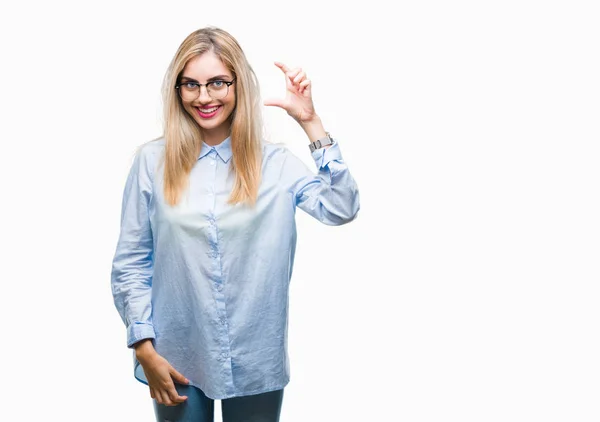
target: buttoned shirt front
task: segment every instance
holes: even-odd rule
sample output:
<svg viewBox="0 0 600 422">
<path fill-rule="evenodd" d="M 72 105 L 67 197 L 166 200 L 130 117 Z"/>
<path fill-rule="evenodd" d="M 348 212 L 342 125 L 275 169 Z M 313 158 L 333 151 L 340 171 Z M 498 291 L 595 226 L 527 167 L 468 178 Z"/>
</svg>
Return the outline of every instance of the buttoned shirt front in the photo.
<svg viewBox="0 0 600 422">
<path fill-rule="evenodd" d="M 159 161 L 166 145 L 163 138 L 145 144 L 135 156 L 123 192 L 120 233 L 112 265 L 111 284 L 115 305 L 126 327 L 128 348 L 144 338 L 151 338 L 157 352 L 210 398 L 219 399 L 256 394 L 283 388 L 291 380 L 287 347 L 289 290 L 293 268 L 296 243 L 295 211 L 298 207 L 326 225 L 340 225 L 353 221 L 359 210 L 359 194 L 357 185 L 343 159 L 337 139 L 330 147 L 311 152 L 318 171 L 311 170 L 283 144 L 263 143 L 262 179 L 255 206 L 226 204 L 233 186 L 231 137 L 216 146 L 203 144 L 200 155 L 189 176 L 189 184 L 176 207 L 167 205 L 163 195 L 163 167 Z M 134 377 L 147 384 L 145 373 L 133 353 Z"/>
</svg>

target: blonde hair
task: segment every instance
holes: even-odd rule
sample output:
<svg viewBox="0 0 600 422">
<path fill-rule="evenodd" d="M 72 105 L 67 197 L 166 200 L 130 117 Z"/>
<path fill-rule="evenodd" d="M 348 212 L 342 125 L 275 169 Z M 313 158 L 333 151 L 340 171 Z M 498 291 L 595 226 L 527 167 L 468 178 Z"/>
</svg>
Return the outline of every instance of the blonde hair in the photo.
<svg viewBox="0 0 600 422">
<path fill-rule="evenodd" d="M 238 42 L 227 32 L 216 27 L 206 27 L 192 32 L 181 44 L 171 62 L 165 75 L 162 89 L 163 101 L 165 150 L 163 158 L 164 162 L 164 196 L 167 203 L 173 206 L 179 202 L 182 192 L 188 185 L 190 173 L 198 158 L 202 144 L 202 134 L 199 126 L 184 109 L 181 100 L 174 87 L 189 60 L 211 50 L 233 74 L 236 79 L 235 87 L 236 105 L 230 116 L 232 158 L 230 162 L 230 169 L 235 175 L 234 185 L 227 203 L 233 205 L 239 203 L 255 204 L 261 179 L 262 153 L 262 123 L 260 93 L 258 80 Z"/>
</svg>

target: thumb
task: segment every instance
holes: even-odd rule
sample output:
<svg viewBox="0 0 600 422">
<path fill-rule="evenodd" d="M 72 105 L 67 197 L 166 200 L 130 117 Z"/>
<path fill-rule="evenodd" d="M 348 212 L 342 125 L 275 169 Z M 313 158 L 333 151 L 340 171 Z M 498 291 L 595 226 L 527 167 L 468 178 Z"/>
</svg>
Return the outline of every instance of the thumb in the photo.
<svg viewBox="0 0 600 422">
<path fill-rule="evenodd" d="M 173 379 L 181 384 L 188 384 L 189 382 L 189 380 L 171 366 L 170 369 L 170 374 L 173 378 Z"/>
<path fill-rule="evenodd" d="M 279 99 L 268 99 L 264 101 L 264 105 L 267 106 L 275 106 L 283 108 L 285 108 L 284 105 L 283 100 Z"/>
</svg>

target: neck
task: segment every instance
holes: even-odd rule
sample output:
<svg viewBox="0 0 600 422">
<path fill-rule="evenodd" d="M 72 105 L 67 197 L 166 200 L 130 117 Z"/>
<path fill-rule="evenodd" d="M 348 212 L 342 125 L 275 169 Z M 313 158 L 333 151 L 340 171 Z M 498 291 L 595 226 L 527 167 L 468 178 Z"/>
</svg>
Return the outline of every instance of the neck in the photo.
<svg viewBox="0 0 600 422">
<path fill-rule="evenodd" d="M 223 142 L 230 135 L 229 130 L 221 130 L 217 132 L 209 132 L 203 131 L 202 136 L 205 143 L 210 146 L 215 146 Z"/>
</svg>

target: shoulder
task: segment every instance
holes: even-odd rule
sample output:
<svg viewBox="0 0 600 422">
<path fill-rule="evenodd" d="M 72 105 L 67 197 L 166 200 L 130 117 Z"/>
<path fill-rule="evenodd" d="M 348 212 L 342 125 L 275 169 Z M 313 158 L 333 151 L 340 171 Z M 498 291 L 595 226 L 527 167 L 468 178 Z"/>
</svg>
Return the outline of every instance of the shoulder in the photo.
<svg viewBox="0 0 600 422">
<path fill-rule="evenodd" d="M 288 150 L 287 146 L 283 143 L 276 143 L 268 141 L 263 141 L 263 154 L 264 158 L 268 158 L 282 154 L 285 154 Z"/>
<path fill-rule="evenodd" d="M 270 163 L 273 164 L 279 163 L 281 164 L 290 159 L 295 157 L 291 150 L 290 150 L 286 144 L 281 142 L 277 143 L 273 142 L 263 142 L 263 162 L 266 164 Z"/>
<path fill-rule="evenodd" d="M 164 137 L 160 137 L 146 142 L 138 146 L 135 152 L 134 167 L 137 167 L 138 171 L 145 173 L 152 179 L 160 163 L 160 158 L 162 157 L 165 147 L 165 141 Z"/>
<path fill-rule="evenodd" d="M 165 148 L 165 141 L 164 137 L 161 137 L 148 141 L 138 146 L 136 154 L 143 161 L 156 164 L 156 163 L 160 157 L 164 152 Z"/>
<path fill-rule="evenodd" d="M 287 144 L 271 142 L 263 145 L 264 154 L 263 165 L 264 174 L 275 178 L 278 184 L 288 188 L 300 180 L 313 177 L 314 173 L 310 170 L 310 165 L 298 156 Z"/>
<path fill-rule="evenodd" d="M 165 141 L 164 137 L 160 137 L 155 139 L 148 141 L 140 145 L 137 150 L 137 154 L 146 159 L 148 159 L 155 156 L 159 156 L 164 150 L 165 146 Z"/>
<path fill-rule="evenodd" d="M 280 178 L 285 178 L 287 173 L 295 173 L 295 169 L 299 168 L 303 171 L 306 165 L 285 143 L 278 143 L 271 142 L 263 144 L 263 168 L 270 174 L 276 174 Z"/>
</svg>

